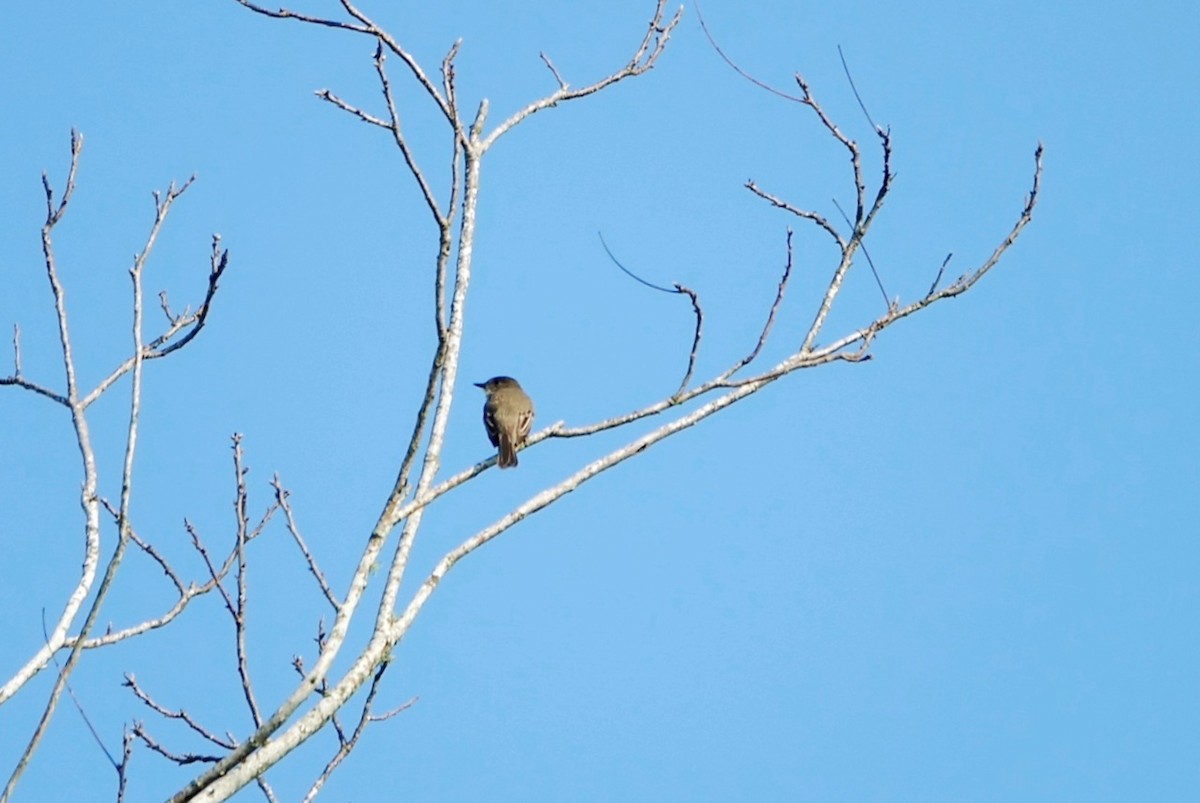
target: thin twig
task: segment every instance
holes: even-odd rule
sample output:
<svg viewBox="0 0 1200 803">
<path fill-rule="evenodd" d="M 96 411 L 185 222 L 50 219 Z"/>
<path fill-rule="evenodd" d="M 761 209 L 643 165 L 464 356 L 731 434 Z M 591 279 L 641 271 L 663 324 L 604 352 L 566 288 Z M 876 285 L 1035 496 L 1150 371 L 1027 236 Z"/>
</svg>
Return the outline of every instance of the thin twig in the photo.
<svg viewBox="0 0 1200 803">
<path fill-rule="evenodd" d="M 317 97 L 347 112 L 361 121 L 386 129 L 391 129 L 389 123 L 349 103 L 333 93 L 328 89 L 321 89 L 314 92 Z"/>
<path fill-rule="evenodd" d="M 693 375 L 702 333 L 703 315 L 697 293 L 689 287 L 679 283 L 675 283 L 669 288 L 655 284 L 639 276 L 623 265 L 615 256 L 605 241 L 602 233 L 597 233 L 603 248 L 610 259 L 618 268 L 628 276 L 646 287 L 665 293 L 686 295 L 690 298 L 695 318 L 694 336 L 684 377 L 673 398 L 677 398 L 683 394 Z"/>
<path fill-rule="evenodd" d="M 481 153 L 487 150 L 502 136 L 529 116 L 564 102 L 588 96 L 625 79 L 642 75 L 654 67 L 665 48 L 673 31 L 682 19 L 683 7 L 679 8 L 669 22 L 664 19 L 666 0 L 657 0 L 656 9 L 641 43 L 627 64 L 621 69 L 584 87 L 573 89 L 560 80 L 560 86 L 553 93 L 531 103 L 519 110 L 501 123 L 478 145 Z"/>
<path fill-rule="evenodd" d="M 194 314 L 182 314 L 174 318 L 167 330 L 144 346 L 142 358 L 146 360 L 162 358 L 182 348 L 192 341 L 205 326 L 222 276 L 229 265 L 229 252 L 220 248 L 220 234 L 214 234 L 212 240 L 212 250 L 210 258 L 210 269 L 205 299 Z M 86 408 L 93 403 L 117 381 L 132 369 L 136 357 L 129 357 L 82 399 L 81 405 Z M 190 327 L 181 339 L 163 347 L 174 336 L 187 327 Z"/>
<path fill-rule="evenodd" d="M 562 77 L 548 55 L 544 52 L 540 52 L 539 55 L 541 59 L 546 65 L 553 75 L 561 90 L 568 90 L 568 85 Z"/>
<path fill-rule="evenodd" d="M 220 756 L 195 753 L 175 753 L 165 748 L 155 740 L 146 732 L 142 723 L 135 722 L 133 730 L 134 735 L 144 743 L 148 748 L 180 766 L 184 766 L 196 763 L 205 763 L 209 764 L 219 762 L 221 758 Z"/>
<path fill-rule="evenodd" d="M 695 318 L 695 326 L 693 340 L 689 355 L 687 367 L 685 374 L 678 389 L 674 395 L 678 398 L 686 389 L 694 372 L 702 331 L 703 315 L 697 293 L 684 285 L 677 283 L 674 286 L 677 292 L 684 293 L 690 298 Z"/>
<path fill-rule="evenodd" d="M 462 135 L 458 122 L 454 116 L 445 97 L 441 94 L 435 84 L 431 81 L 413 55 L 403 48 L 393 36 L 378 26 L 348 0 L 340 0 L 342 6 L 349 14 L 361 23 L 362 27 L 354 30 L 371 35 L 382 41 L 392 53 L 400 58 L 416 81 L 437 105 L 456 132 L 456 136 Z"/>
<path fill-rule="evenodd" d="M 446 286 L 454 239 L 452 227 L 458 213 L 458 204 L 463 182 L 463 163 L 465 137 L 460 133 L 451 138 L 450 193 L 446 207 L 439 217 L 439 246 L 435 272 L 435 321 L 438 343 L 437 353 L 446 346 L 448 336 L 446 312 Z M 442 64 L 443 79 L 448 105 L 452 115 L 456 131 L 461 132 L 456 91 L 454 61 L 461 45 L 461 39 L 456 41 L 444 58 Z M 435 355 L 435 361 L 441 358 Z"/>
<path fill-rule="evenodd" d="M 83 144 L 83 134 L 72 128 L 71 135 L 71 160 L 67 179 L 62 197 L 56 209 L 53 202 L 53 191 L 46 173 L 42 174 L 43 187 L 46 198 L 47 212 L 46 225 L 52 228 L 60 221 L 73 195 L 75 187 L 75 182 L 78 172 L 79 158 Z"/>
<path fill-rule="evenodd" d="M 189 182 L 178 189 L 172 183 L 165 198 L 155 193 L 155 217 L 145 244 L 135 259 L 130 272 L 134 287 L 133 306 L 134 371 L 123 473 L 118 540 L 79 631 L 58 674 L 39 721 L 0 797 L 0 803 L 8 800 L 48 727 L 68 680 L 80 657 L 83 645 L 95 623 L 114 581 L 128 543 L 128 524 L 133 455 L 136 445 L 141 393 L 142 315 L 141 274 L 173 203 L 188 186 Z M 84 462 L 83 505 L 87 517 L 85 566 L 83 577 L 54 632 L 34 660 L 53 653 L 65 640 L 65 630 L 89 591 L 99 560 L 99 502 L 96 492 L 97 472 L 83 405 L 79 400 L 62 287 L 57 274 L 50 234 L 64 212 L 72 191 L 82 139 L 73 131 L 72 140 L 72 165 L 67 189 L 58 208 L 54 208 L 48 181 L 43 179 L 47 194 L 48 219 L 42 230 L 43 250 L 53 291 L 67 376 L 68 393 L 77 439 Z"/>
<path fill-rule="evenodd" d="M 939 299 L 956 296 L 968 290 L 997 263 L 1005 252 L 1016 240 L 1025 227 L 1030 222 L 1039 197 L 1043 167 L 1044 146 L 1039 142 L 1035 152 L 1035 170 L 1033 183 L 1024 208 L 1020 216 L 1010 232 L 994 250 L 992 254 L 981 266 L 971 273 L 962 277 L 951 285 L 918 303 L 925 305 Z M 914 311 L 920 308 L 910 304 Z"/>
<path fill-rule="evenodd" d="M 361 33 L 370 33 L 371 29 L 366 26 L 354 25 L 346 22 L 297 13 L 284 9 L 272 10 L 254 3 L 247 0 L 234 0 L 244 7 L 262 15 L 278 19 L 289 19 L 321 26 Z"/>
<path fill-rule="evenodd" d="M 793 268 L 793 230 L 789 227 L 786 234 L 786 259 L 783 273 L 777 287 L 777 291 L 765 323 L 756 344 L 752 350 L 736 364 L 721 375 L 720 379 L 726 379 L 734 374 L 757 358 L 764 346 L 771 330 L 778 310 L 781 304 Z"/>
<path fill-rule="evenodd" d="M 313 783 L 303 799 L 303 803 L 312 803 L 332 774 L 356 746 L 368 724 L 389 719 L 410 708 L 418 701 L 414 697 L 397 707 L 383 714 L 375 715 L 370 713 L 384 673 L 390 664 L 384 661 L 378 667 L 373 677 L 366 699 L 363 704 L 358 723 L 349 738 L 343 734 L 339 736 L 339 747 L 335 754 L 327 763 L 321 774 Z"/>
<path fill-rule="evenodd" d="M 441 225 L 443 216 L 434 192 L 417 163 L 415 156 L 411 150 L 403 133 L 399 114 L 385 67 L 385 57 L 382 39 L 377 45 L 374 60 L 376 70 L 386 102 L 391 122 L 387 127 L 392 133 L 394 141 L 417 184 L 436 222 Z"/>
<path fill-rule="evenodd" d="M 752 180 L 748 180 L 744 186 L 754 194 L 775 206 L 803 219 L 810 220 L 829 234 L 842 252 L 846 249 L 847 243 L 834 227 L 828 221 L 825 217 L 814 211 L 801 209 L 774 195 L 763 190 Z"/>
<path fill-rule="evenodd" d="M 276 474 L 271 483 L 274 490 L 277 505 L 283 510 L 288 530 L 291 534 L 307 563 L 310 571 L 313 575 L 327 600 L 335 611 L 339 608 L 340 604 L 302 536 L 297 525 L 292 508 L 288 500 L 289 492 L 283 488 L 278 474 Z"/>
<path fill-rule="evenodd" d="M 209 553 L 193 523 L 185 518 L 184 523 L 185 529 L 191 538 L 193 547 L 198 553 L 205 564 L 210 576 L 210 581 L 221 595 L 226 609 L 232 616 L 236 615 L 233 602 L 223 585 L 222 581 L 232 567 L 236 554 L 236 544 L 225 564 L 219 570 L 214 564 Z"/>
<path fill-rule="evenodd" d="M 597 233 L 603 248 L 610 259 L 622 272 L 631 278 L 645 286 L 658 291 L 666 293 L 679 293 L 678 284 L 673 288 L 663 286 L 655 284 L 637 275 L 624 266 L 615 256 L 607 244 L 601 231 Z"/>
<path fill-rule="evenodd" d="M 758 79 L 742 68 L 731 59 L 719 45 L 710 31 L 703 17 L 699 2 L 693 4 L 702 30 L 711 46 L 724 62 L 741 76 L 758 87 L 787 100 L 799 103 L 806 102 L 803 98 L 797 97 L 780 90 Z"/>
<path fill-rule="evenodd" d="M 932 296 L 941 280 L 945 270 L 953 255 L 951 251 L 945 257 L 928 291 L 927 296 Z"/>
<path fill-rule="evenodd" d="M 878 131 L 883 130 L 875 122 L 869 112 L 856 86 L 843 52 L 840 43 L 837 48 L 843 69 L 851 89 L 865 117 L 873 130 Z"/>
<path fill-rule="evenodd" d="M 185 586 L 179 576 L 172 568 L 169 563 L 153 545 L 145 541 L 131 528 L 130 533 L 130 540 L 157 563 L 164 573 L 171 581 L 180 595 L 186 594 Z M 115 521 L 119 521 L 120 513 L 107 499 L 101 499 L 102 504 Z"/>
<path fill-rule="evenodd" d="M 213 234 L 210 258 L 210 268 L 205 298 L 190 321 L 192 328 L 178 341 L 164 348 L 158 348 L 163 342 L 161 338 L 150 343 L 151 352 L 146 355 L 146 359 L 155 359 L 166 356 L 186 346 L 204 328 L 218 289 L 219 282 L 229 264 L 229 251 L 220 247 L 222 237 L 218 234 Z"/>
<path fill-rule="evenodd" d="M 108 749 L 69 682 L 64 687 L 78 713 L 83 720 L 93 739 L 114 767 L 119 768 L 119 764 Z M 43 610 L 42 623 L 43 640 L 48 644 L 48 634 Z M 61 666 L 55 656 L 54 661 L 55 667 L 61 670 Z"/>
<path fill-rule="evenodd" d="M 237 595 L 236 612 L 234 616 L 237 668 L 244 695 L 256 729 L 261 726 L 262 720 L 249 673 L 246 644 L 247 585 L 248 560 L 245 551 L 249 529 L 246 510 L 249 499 L 244 478 L 247 472 L 242 463 L 241 435 L 235 435 L 233 439 L 234 461 L 237 489 L 234 507 L 237 526 L 236 549 L 237 570 L 235 576 Z"/>
<path fill-rule="evenodd" d="M 168 625 L 183 612 L 191 601 L 212 591 L 232 568 L 236 552 L 232 551 L 220 567 L 214 566 L 193 525 L 185 520 L 185 526 L 192 539 L 193 545 L 201 555 L 209 569 L 211 579 L 200 585 L 193 583 L 185 587 L 182 580 L 162 555 L 150 544 L 142 539 L 134 529 L 130 529 L 130 540 L 152 558 L 163 570 L 175 587 L 179 596 L 169 610 L 160 616 L 117 631 L 111 631 L 102 636 L 84 640 L 83 649 L 94 649 L 128 639 Z M 254 540 L 278 509 L 278 504 L 271 504 L 247 540 Z M 119 512 L 105 498 L 100 502 L 115 520 Z M 73 636 L 62 645 L 69 648 L 76 640 Z M 231 601 L 221 588 L 227 604 L 232 607 Z"/>
<path fill-rule="evenodd" d="M 169 324 L 173 325 L 178 317 L 172 313 L 169 304 L 167 291 L 163 290 L 159 292 L 160 308 L 163 312 Z"/>
<path fill-rule="evenodd" d="M 217 746 L 227 750 L 233 749 L 238 743 L 234 740 L 215 733 L 204 727 L 183 709 L 170 709 L 158 703 L 138 685 L 135 676 L 129 673 L 125 673 L 122 685 L 130 689 L 137 699 L 160 716 L 169 719 L 180 721 L 199 736 Z"/>
</svg>

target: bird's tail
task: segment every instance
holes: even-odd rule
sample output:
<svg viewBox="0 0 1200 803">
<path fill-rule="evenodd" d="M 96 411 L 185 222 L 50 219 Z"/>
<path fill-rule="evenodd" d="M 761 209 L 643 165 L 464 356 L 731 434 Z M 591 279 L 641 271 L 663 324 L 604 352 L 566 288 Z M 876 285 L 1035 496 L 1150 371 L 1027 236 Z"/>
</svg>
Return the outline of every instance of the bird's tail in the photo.
<svg viewBox="0 0 1200 803">
<path fill-rule="evenodd" d="M 511 438 L 506 433 L 501 433 L 499 437 L 498 465 L 501 469 L 518 466 L 518 461 L 515 450 Z"/>
</svg>

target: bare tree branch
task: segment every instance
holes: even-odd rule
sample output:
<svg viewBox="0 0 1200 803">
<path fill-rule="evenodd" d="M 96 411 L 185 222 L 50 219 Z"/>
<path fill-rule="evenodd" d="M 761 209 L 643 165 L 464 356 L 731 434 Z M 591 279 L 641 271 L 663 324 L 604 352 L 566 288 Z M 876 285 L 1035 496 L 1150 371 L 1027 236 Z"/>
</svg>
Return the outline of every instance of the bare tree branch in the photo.
<svg viewBox="0 0 1200 803">
<path fill-rule="evenodd" d="M 180 766 L 184 766 L 195 763 L 214 763 L 220 760 L 220 756 L 194 753 L 175 753 L 162 746 L 147 733 L 142 723 L 138 722 L 134 724 L 133 734 L 144 743 L 148 748 Z"/>
<path fill-rule="evenodd" d="M 132 369 L 137 359 L 151 360 L 161 358 L 179 350 L 192 341 L 205 326 L 220 279 L 228 266 L 229 252 L 220 248 L 221 235 L 213 235 L 208 284 L 205 299 L 195 313 L 185 313 L 178 316 L 171 316 L 164 296 L 160 295 L 160 301 L 170 321 L 168 329 L 153 340 L 143 346 L 140 358 L 136 356 L 128 358 L 95 387 L 81 402 L 83 407 L 88 407 L 121 378 Z M 180 332 L 187 329 L 186 333 L 177 341 L 168 343 Z M 194 176 L 179 190 L 180 194 L 192 183 Z"/>
<path fill-rule="evenodd" d="M 282 11 L 272 13 L 241 0 L 241 4 L 260 13 L 371 35 L 377 39 L 375 62 L 390 119 L 374 116 L 331 96 L 324 98 L 369 124 L 388 127 L 439 228 L 439 252 L 434 282 L 437 341 L 408 447 L 397 476 L 340 603 L 301 537 L 285 491 L 275 480 L 276 502 L 334 613 L 328 634 L 321 628 L 312 666 L 295 659 L 300 682 L 266 718 L 255 715 L 255 731 L 178 793 L 172 800 L 225 799 L 256 779 L 327 724 L 338 738 L 338 749 L 309 791 L 314 796 L 357 742 L 366 723 L 376 720 L 369 709 L 395 648 L 443 578 L 460 560 L 513 526 L 612 467 L 796 371 L 838 361 L 859 362 L 870 359 L 870 346 L 883 329 L 919 308 L 967 289 L 987 271 L 1020 233 L 1035 205 L 1041 172 L 1040 148 L 1032 191 L 1024 215 L 990 261 L 947 288 L 902 308 L 897 301 L 871 323 L 818 347 L 816 343 L 851 265 L 888 193 L 892 180 L 890 131 L 876 127 L 883 155 L 883 175 L 870 203 L 859 147 L 824 113 L 801 76 L 795 76 L 802 95 L 785 97 L 808 106 L 821 124 L 850 154 L 857 209 L 844 236 L 819 213 L 799 208 L 748 183 L 750 191 L 826 231 L 839 247 L 839 258 L 811 324 L 796 351 L 754 376 L 731 379 L 760 356 L 778 314 L 792 270 L 792 239 L 788 232 L 786 266 L 756 345 L 734 367 L 706 381 L 692 384 L 703 322 L 696 293 L 679 283 L 670 291 L 690 296 L 697 322 L 684 380 L 676 393 L 623 415 L 569 429 L 560 421 L 528 438 L 529 447 L 551 437 L 578 437 L 666 413 L 674 417 L 563 478 L 558 484 L 536 494 L 444 555 L 405 603 L 399 593 L 427 506 L 492 464 L 492 458 L 437 481 L 463 345 L 464 307 L 472 277 L 482 159 L 492 144 L 524 119 L 559 102 L 581 97 L 652 68 L 681 16 L 664 18 L 665 0 L 659 0 L 652 22 L 634 56 L 624 67 L 580 90 L 573 90 L 548 55 L 541 56 L 558 89 L 528 104 L 484 135 L 489 106 L 482 100 L 468 129 L 461 122 L 455 84 L 456 43 L 442 61 L 440 86 L 435 86 L 409 52 L 347 0 L 339 0 L 354 23 L 339 23 Z M 400 114 L 384 62 L 384 49 L 403 60 L 418 85 L 435 101 L 453 129 L 449 203 L 441 207 L 401 133 Z M 369 582 L 382 576 L 379 603 L 366 645 L 338 666 L 350 665 L 339 677 L 330 675 Z M 235 603 L 217 581 L 230 612 L 245 613 L 245 548 L 250 539 L 244 507 L 239 510 L 238 541 L 239 593 Z M 352 735 L 343 726 L 344 706 L 368 683 L 367 699 Z M 374 572 L 387 539 L 399 524 L 400 530 L 386 574 Z M 451 224 L 459 207 L 463 211 L 455 233 Z M 213 580 L 219 569 L 205 556 Z M 245 501 L 244 485 L 239 485 L 239 500 Z M 244 649 L 239 645 L 239 663 L 244 663 Z"/>
<path fill-rule="evenodd" d="M 391 123 L 387 126 L 392 133 L 394 141 L 401 153 L 410 172 L 416 181 L 431 212 L 439 226 L 444 224 L 444 218 L 432 188 L 422 172 L 403 134 L 399 115 L 385 67 L 385 56 L 381 40 L 376 49 L 374 61 L 377 73 L 386 102 Z"/>
<path fill-rule="evenodd" d="M 328 89 L 315 90 L 315 95 L 319 98 L 330 103 L 366 123 L 386 129 L 392 128 L 387 122 L 351 104 L 334 94 Z"/>
<path fill-rule="evenodd" d="M 177 189 L 173 183 L 164 198 L 155 192 L 155 217 L 145 244 L 129 270 L 133 286 L 133 315 L 132 334 L 134 345 L 133 377 L 123 470 L 117 545 L 109 561 L 80 631 L 80 637 L 74 641 L 53 686 L 39 722 L 0 796 L 0 802 L 8 800 L 49 725 L 63 691 L 81 653 L 83 641 L 94 625 L 115 578 L 129 540 L 128 518 L 131 495 L 132 466 L 136 448 L 141 396 L 143 292 L 142 272 L 173 203 L 189 187 L 190 181 Z M 72 190 L 82 138 L 72 134 L 72 165 L 67 190 L 57 210 L 53 209 L 51 189 L 45 180 L 48 215 L 43 231 L 43 248 L 55 298 L 68 385 L 68 396 L 76 426 L 77 439 L 85 465 L 84 505 L 88 518 L 87 558 L 84 577 L 71 600 L 89 591 L 96 565 L 90 560 L 94 550 L 98 561 L 99 541 L 99 501 L 95 492 L 96 478 L 95 457 L 90 444 L 83 407 L 78 396 L 62 287 L 55 268 L 50 237 L 51 228 L 61 218 Z M 70 622 L 60 619 L 59 625 L 41 652 L 51 655 L 65 642 L 65 630 Z M 68 610 L 73 618 L 75 612 L 69 605 Z"/>
<path fill-rule="evenodd" d="M 776 207 L 784 210 L 798 217 L 811 221 L 824 230 L 832 237 L 840 250 L 844 251 L 847 247 L 847 243 L 827 219 L 818 213 L 810 210 L 799 209 L 786 201 L 761 189 L 753 180 L 748 180 L 744 186 L 753 193 Z"/>
<path fill-rule="evenodd" d="M 236 545 L 219 567 L 214 565 L 196 530 L 190 522 L 185 521 L 185 527 L 191 538 L 193 546 L 205 562 L 210 574 L 210 579 L 199 585 L 192 583 L 185 586 L 178 574 L 154 546 L 141 538 L 134 529 L 130 529 L 130 540 L 147 554 L 159 565 L 175 587 L 179 595 L 170 609 L 160 616 L 146 620 L 123 629 L 109 632 L 102 636 L 86 639 L 83 644 L 83 650 L 94 649 L 116 643 L 168 625 L 178 617 L 193 600 L 214 590 L 234 566 L 236 555 Z M 260 534 L 279 507 L 277 503 L 268 507 L 262 518 L 250 533 L 247 540 L 251 541 Z M 101 500 L 103 505 L 115 519 L 118 514 L 116 509 L 106 500 Z M 64 647 L 73 647 L 77 637 L 71 637 L 65 642 Z M 224 596 L 224 589 L 219 588 Z"/>
<path fill-rule="evenodd" d="M 175 720 L 182 722 L 197 735 L 209 742 L 223 749 L 229 750 L 236 747 L 236 741 L 227 736 L 222 736 L 206 728 L 183 709 L 173 710 L 159 704 L 146 692 L 142 689 L 133 674 L 125 673 L 123 685 L 130 689 L 134 696 L 146 706 L 163 718 Z"/>
<path fill-rule="evenodd" d="M 80 452 L 84 476 L 81 491 L 81 504 L 85 513 L 83 565 L 79 581 L 69 597 L 57 622 L 42 646 L 0 689 L 0 705 L 9 699 L 35 675 L 47 666 L 53 653 L 62 646 L 72 622 L 91 591 L 99 563 L 99 506 L 96 499 L 97 473 L 89 429 L 82 405 L 78 402 L 74 359 L 65 304 L 65 292 L 59 279 L 52 238 L 52 230 L 62 219 L 73 195 L 83 138 L 76 130 L 71 133 L 71 162 L 61 202 L 55 206 L 53 190 L 45 173 L 41 176 L 46 198 L 47 216 L 41 230 L 41 241 L 47 275 L 53 296 L 67 386 L 66 396 L 59 396 L 48 391 L 30 388 L 65 405 L 71 410 L 76 439 Z M 44 731 L 44 723 L 37 730 L 0 796 L 0 801 L 7 800 Z"/>
<path fill-rule="evenodd" d="M 409 509 L 385 583 L 376 623 L 390 620 L 413 540 L 421 521 L 424 505 L 404 505 L 409 466 L 415 465 L 417 436 L 424 431 L 426 420 L 430 427 L 421 471 L 411 496 L 418 501 L 427 496 L 440 463 L 439 457 L 447 423 L 462 342 L 463 306 L 470 283 L 481 157 L 492 142 L 529 115 L 560 101 L 589 94 L 620 79 L 645 72 L 654 64 L 679 16 L 668 25 L 661 24 L 662 2 L 650 29 L 630 65 L 589 87 L 538 100 L 480 139 L 488 108 L 486 100 L 480 104 L 470 129 L 464 132 L 450 101 L 453 96 L 453 48 L 442 64 L 444 95 L 433 85 L 405 49 L 346 0 L 342 7 L 406 63 L 416 80 L 438 104 L 455 131 L 453 186 L 461 186 L 461 207 L 464 211 L 457 238 L 458 249 L 452 272 L 449 267 L 452 239 L 449 235 L 448 215 L 443 217 L 436 286 L 439 300 L 437 312 L 439 340 L 409 453 L 364 552 L 326 643 L 312 668 L 297 688 L 246 742 L 175 797 L 183 801 L 201 790 L 232 783 L 239 786 L 260 773 L 242 775 L 246 757 L 283 725 L 314 688 L 319 687 L 345 639 L 346 630 L 366 586 L 369 573 L 390 530 L 399 522 L 396 512 L 404 506 Z M 451 287 L 447 316 L 440 300 L 445 289 Z M 236 766 L 236 780 L 227 773 Z"/>
<path fill-rule="evenodd" d="M 20 324 L 14 324 L 12 337 L 14 369 L 12 374 L 8 377 L 0 377 L 0 386 L 9 385 L 29 390 L 69 408 L 71 403 L 65 397 L 43 386 L 25 379 L 22 375 L 22 364 L 20 342 Z"/>
<path fill-rule="evenodd" d="M 515 113 L 500 124 L 480 143 L 480 152 L 486 151 L 502 136 L 529 116 L 545 109 L 553 107 L 560 103 L 588 96 L 622 80 L 643 74 L 653 68 L 666 47 L 672 33 L 682 18 L 683 10 L 682 5 L 668 22 L 664 19 L 666 0 L 658 0 L 654 15 L 649 24 L 645 36 L 635 53 L 623 68 L 580 89 L 571 89 L 556 71 L 551 68 L 559 82 L 559 87 L 555 92 L 529 104 Z M 543 56 L 543 61 L 550 63 L 548 57 Z"/>
<path fill-rule="evenodd" d="M 351 23 L 297 13 L 281 8 L 273 11 L 248 0 L 234 0 L 239 4 L 248 9 L 262 15 L 278 19 L 289 19 L 321 26 L 346 30 L 361 33 L 370 33 L 371 29 L 365 26 L 355 25 Z"/>
</svg>

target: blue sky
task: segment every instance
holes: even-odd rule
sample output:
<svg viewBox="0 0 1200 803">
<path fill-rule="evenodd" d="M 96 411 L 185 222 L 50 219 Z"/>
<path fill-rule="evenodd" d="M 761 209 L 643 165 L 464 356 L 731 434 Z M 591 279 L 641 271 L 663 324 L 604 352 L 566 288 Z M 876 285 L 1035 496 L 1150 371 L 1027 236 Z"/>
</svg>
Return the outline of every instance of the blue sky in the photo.
<svg viewBox="0 0 1200 803">
<path fill-rule="evenodd" d="M 864 144 L 869 178 L 880 164 L 837 57 L 841 44 L 874 119 L 893 128 L 897 183 L 867 243 L 891 297 L 917 298 L 949 251 L 953 276 L 982 262 L 1013 224 L 1030 184 L 1036 142 L 1046 145 L 1044 192 L 1032 224 L 1000 265 L 969 293 L 900 323 L 879 337 L 872 362 L 802 371 L 607 473 L 470 557 L 448 577 L 398 650 L 381 705 L 420 699 L 406 714 L 374 727 L 324 793 L 328 800 L 1177 800 L 1200 797 L 1197 494 L 1195 259 L 1198 10 L 1186 3 L 756 3 L 706 2 L 701 10 L 728 53 L 761 79 L 786 87 L 799 70 L 840 126 Z M 253 510 L 265 507 L 275 471 L 290 489 L 301 527 L 337 589 L 343 590 L 401 459 L 429 357 L 432 225 L 389 140 L 313 98 L 320 87 L 381 112 L 368 40 L 253 16 L 232 2 L 65 3 L 8 18 L 0 55 L 0 327 L 20 323 L 25 374 L 61 386 L 53 319 L 39 248 L 42 169 L 60 187 L 73 125 L 86 135 L 76 200 L 55 236 L 84 383 L 99 381 L 128 342 L 128 266 L 152 219 L 151 190 L 196 173 L 151 260 L 146 284 L 181 308 L 202 298 L 211 233 L 220 232 L 232 258 L 208 328 L 181 354 L 148 367 L 135 514 L 137 526 L 194 577 L 203 576 L 180 523 L 187 516 L 215 548 L 232 537 L 230 434 L 244 432 Z M 679 382 L 692 332 L 687 305 L 632 283 L 608 262 L 595 233 L 646 279 L 695 287 L 707 312 L 698 374 L 718 373 L 752 346 L 778 280 L 788 219 L 741 189 L 746 180 L 833 218 L 852 198 L 844 155 L 804 110 L 751 87 L 719 61 L 689 8 L 658 68 L 641 78 L 535 116 L 503 139 L 485 162 L 477 250 L 458 397 L 443 460 L 448 474 L 487 455 L 473 382 L 501 372 L 518 376 L 537 402 L 540 423 L 584 424 L 660 398 Z M 626 62 L 653 5 L 623 0 L 589 5 L 456 3 L 435 12 L 396 2 L 367 5 L 432 71 L 455 38 L 464 107 L 489 97 L 493 124 L 554 86 L 537 53 L 546 50 L 569 82 L 580 85 Z M 5 680 L 41 642 L 41 611 L 56 612 L 81 563 L 78 458 L 64 411 L 30 394 L 0 387 L 0 607 L 6 614 L 0 673 Z M 168 631 L 86 657 L 73 684 L 110 751 L 133 719 L 179 750 L 202 747 L 137 705 L 119 683 L 129 671 L 167 706 L 190 710 L 217 731 L 247 734 L 224 613 L 208 599 Z M 273 529 L 254 555 L 250 663 L 264 701 L 286 695 L 325 610 L 284 530 Z M 430 512 L 415 552 L 419 575 L 461 539 L 624 440 L 623 436 L 542 443 L 522 456 L 520 471 L 490 471 Z M 77 714 L 64 706 L 17 793 L 22 800 L 110 799 L 116 779 Z M 827 237 L 798 226 L 795 271 L 767 358 L 796 348 L 835 262 Z M 103 618 L 120 626 L 156 613 L 171 597 L 159 572 L 135 555 Z M 411 139 L 436 182 L 449 148 L 434 116 L 392 62 Z M 0 711 L 0 768 L 7 777 L 50 687 L 49 672 Z M 117 496 L 127 385 L 93 407 L 105 496 Z M 826 329 L 829 339 L 880 314 L 879 290 L 860 263 Z M 268 775 L 282 800 L 298 799 L 333 748 L 319 737 Z M 161 800 L 192 776 L 141 750 L 134 758 L 130 800 Z"/>
</svg>

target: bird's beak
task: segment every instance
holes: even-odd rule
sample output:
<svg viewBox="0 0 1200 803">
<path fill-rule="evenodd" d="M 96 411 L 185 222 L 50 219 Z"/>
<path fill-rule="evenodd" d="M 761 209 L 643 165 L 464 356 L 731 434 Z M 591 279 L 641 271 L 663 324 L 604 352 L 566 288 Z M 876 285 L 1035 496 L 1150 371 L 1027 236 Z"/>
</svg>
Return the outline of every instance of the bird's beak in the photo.
<svg viewBox="0 0 1200 803">
<path fill-rule="evenodd" d="M 472 383 L 477 387 L 478 387 L 482 389 L 486 387 L 486 382 L 484 383 Z"/>
</svg>

